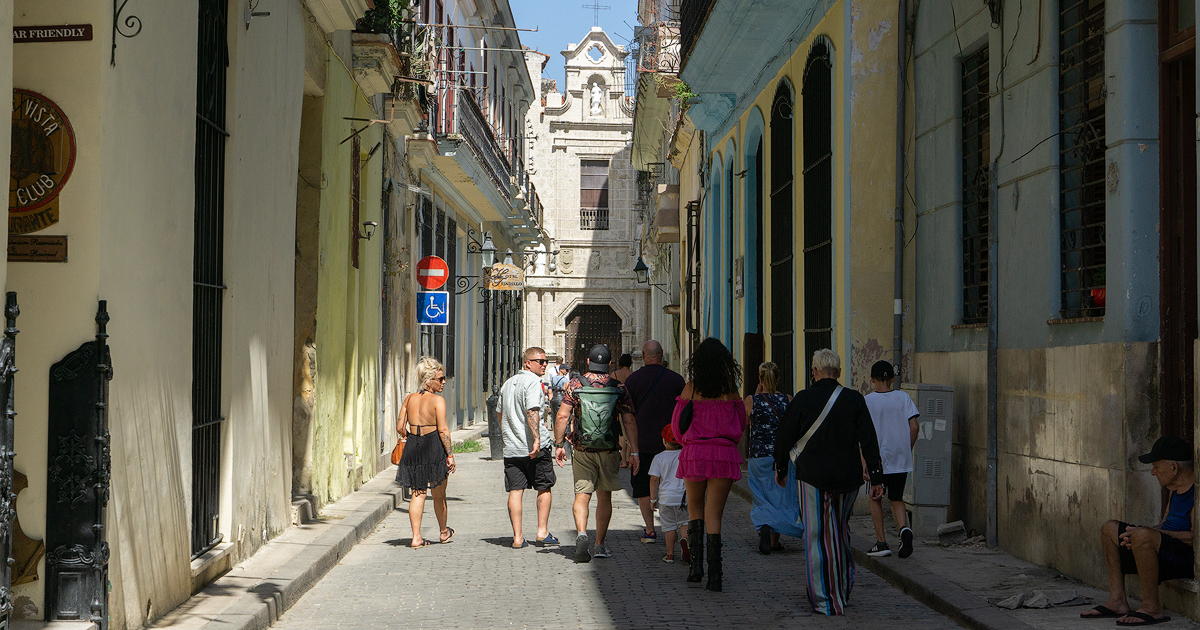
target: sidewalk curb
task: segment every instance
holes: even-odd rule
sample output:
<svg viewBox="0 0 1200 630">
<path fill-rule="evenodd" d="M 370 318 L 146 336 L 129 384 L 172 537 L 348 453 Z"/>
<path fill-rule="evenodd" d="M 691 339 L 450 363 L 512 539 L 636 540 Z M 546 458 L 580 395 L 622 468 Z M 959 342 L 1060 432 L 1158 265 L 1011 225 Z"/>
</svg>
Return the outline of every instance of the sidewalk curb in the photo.
<svg viewBox="0 0 1200 630">
<path fill-rule="evenodd" d="M 309 544 L 305 548 L 256 586 L 245 593 L 232 605 L 203 626 L 204 630 L 266 630 L 336 565 L 356 544 L 369 535 L 380 522 L 395 509 L 400 489 L 386 479 L 377 478 L 356 491 L 364 502 L 330 529 Z"/>
<path fill-rule="evenodd" d="M 962 626 L 974 630 L 1036 630 L 1034 627 L 989 604 L 983 599 L 969 592 L 915 563 L 908 563 L 901 569 L 889 563 L 867 555 L 864 550 L 870 544 L 856 536 L 851 537 L 851 550 L 856 563 L 874 573 L 915 599 Z M 733 485 L 732 493 L 753 505 L 753 496 L 744 478 Z"/>
</svg>

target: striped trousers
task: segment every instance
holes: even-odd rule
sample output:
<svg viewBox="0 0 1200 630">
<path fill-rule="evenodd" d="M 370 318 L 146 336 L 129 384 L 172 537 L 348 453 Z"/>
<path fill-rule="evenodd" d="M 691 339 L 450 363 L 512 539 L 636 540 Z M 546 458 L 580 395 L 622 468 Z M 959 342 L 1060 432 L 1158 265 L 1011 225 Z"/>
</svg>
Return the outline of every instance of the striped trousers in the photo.
<svg viewBox="0 0 1200 630">
<path fill-rule="evenodd" d="M 805 528 L 807 594 L 815 611 L 827 615 L 843 615 L 854 581 L 854 566 L 851 553 L 848 520 L 859 490 L 842 494 L 828 493 L 801 481 L 798 490 L 801 512 Z"/>
</svg>

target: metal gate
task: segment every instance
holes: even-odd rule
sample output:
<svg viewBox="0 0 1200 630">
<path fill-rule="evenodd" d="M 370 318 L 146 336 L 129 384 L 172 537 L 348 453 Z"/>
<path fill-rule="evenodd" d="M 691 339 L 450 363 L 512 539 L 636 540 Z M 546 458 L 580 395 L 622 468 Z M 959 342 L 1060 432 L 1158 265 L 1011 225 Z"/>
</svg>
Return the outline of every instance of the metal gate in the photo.
<svg viewBox="0 0 1200 630">
<path fill-rule="evenodd" d="M 793 270 L 794 263 L 793 248 L 794 177 L 793 172 L 793 122 L 794 100 L 790 85 L 782 80 L 774 98 L 771 113 L 771 249 L 771 360 L 780 367 L 779 391 L 793 391 L 793 360 L 795 321 Z"/>
<path fill-rule="evenodd" d="M 104 630 L 108 627 L 108 549 L 105 513 L 110 491 L 111 463 L 108 424 L 108 384 L 113 374 L 106 329 L 109 319 L 105 300 L 100 300 L 96 317 L 97 331 L 94 341 L 88 341 L 50 368 L 47 447 L 46 566 L 47 579 L 45 611 L 46 621 L 65 620 L 90 621 Z"/>
<path fill-rule="evenodd" d="M 608 305 L 582 305 L 573 310 L 567 321 L 565 362 L 580 373 L 588 372 L 588 352 L 595 345 L 602 343 L 608 345 L 611 355 L 615 359 L 621 355 L 621 319 Z"/>
<path fill-rule="evenodd" d="M 226 75 L 228 63 L 227 32 L 227 0 L 200 0 L 199 8 L 194 234 L 193 370 L 192 501 L 192 556 L 199 556 L 221 540 L 218 528 L 221 430 L 224 419 L 221 415 L 221 350 L 223 286 L 223 218 L 225 151 Z"/>
<path fill-rule="evenodd" d="M 0 496 L 0 552 L 7 558 L 13 558 L 13 536 L 16 494 L 14 486 L 14 433 L 15 401 L 14 397 L 15 353 L 16 319 L 20 313 L 15 292 L 8 292 L 6 296 L 4 337 L 0 342 L 0 398 L 4 405 L 4 416 L 0 421 Z M 13 606 L 11 590 L 11 561 L 0 563 L 0 628 L 9 628 Z"/>
<path fill-rule="evenodd" d="M 819 349 L 832 347 L 833 299 L 832 195 L 832 137 L 831 66 L 828 48 L 824 42 L 817 42 L 810 53 L 804 77 L 803 104 L 804 159 L 803 164 L 804 192 L 804 317 L 805 379 L 810 377 L 812 366 L 812 353 Z"/>
</svg>

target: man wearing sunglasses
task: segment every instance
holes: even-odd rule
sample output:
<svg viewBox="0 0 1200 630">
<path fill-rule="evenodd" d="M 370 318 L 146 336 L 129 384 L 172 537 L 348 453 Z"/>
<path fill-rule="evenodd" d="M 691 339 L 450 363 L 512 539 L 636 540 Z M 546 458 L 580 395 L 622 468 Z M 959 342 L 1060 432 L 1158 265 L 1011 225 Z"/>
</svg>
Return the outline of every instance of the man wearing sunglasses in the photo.
<svg viewBox="0 0 1200 630">
<path fill-rule="evenodd" d="M 508 507 L 514 534 L 511 548 L 518 549 L 528 546 L 522 531 L 523 494 L 526 489 L 537 490 L 537 532 L 535 542 L 541 546 L 558 544 L 558 539 L 548 532 L 548 521 L 556 476 L 553 468 L 552 435 L 540 418 L 545 401 L 541 380 L 546 370 L 547 361 L 544 349 L 532 346 L 523 353 L 523 369 L 506 381 L 500 391 L 500 408 L 504 460 L 505 488 L 508 493 Z"/>
</svg>

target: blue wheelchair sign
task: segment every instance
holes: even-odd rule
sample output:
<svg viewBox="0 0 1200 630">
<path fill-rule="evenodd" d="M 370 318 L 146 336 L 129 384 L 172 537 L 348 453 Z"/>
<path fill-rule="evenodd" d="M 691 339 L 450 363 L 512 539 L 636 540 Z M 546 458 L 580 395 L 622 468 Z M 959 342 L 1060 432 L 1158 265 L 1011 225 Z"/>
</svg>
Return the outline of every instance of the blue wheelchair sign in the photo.
<svg viewBox="0 0 1200 630">
<path fill-rule="evenodd" d="M 419 291 L 417 303 L 418 325 L 446 326 L 449 324 L 449 291 Z"/>
</svg>

